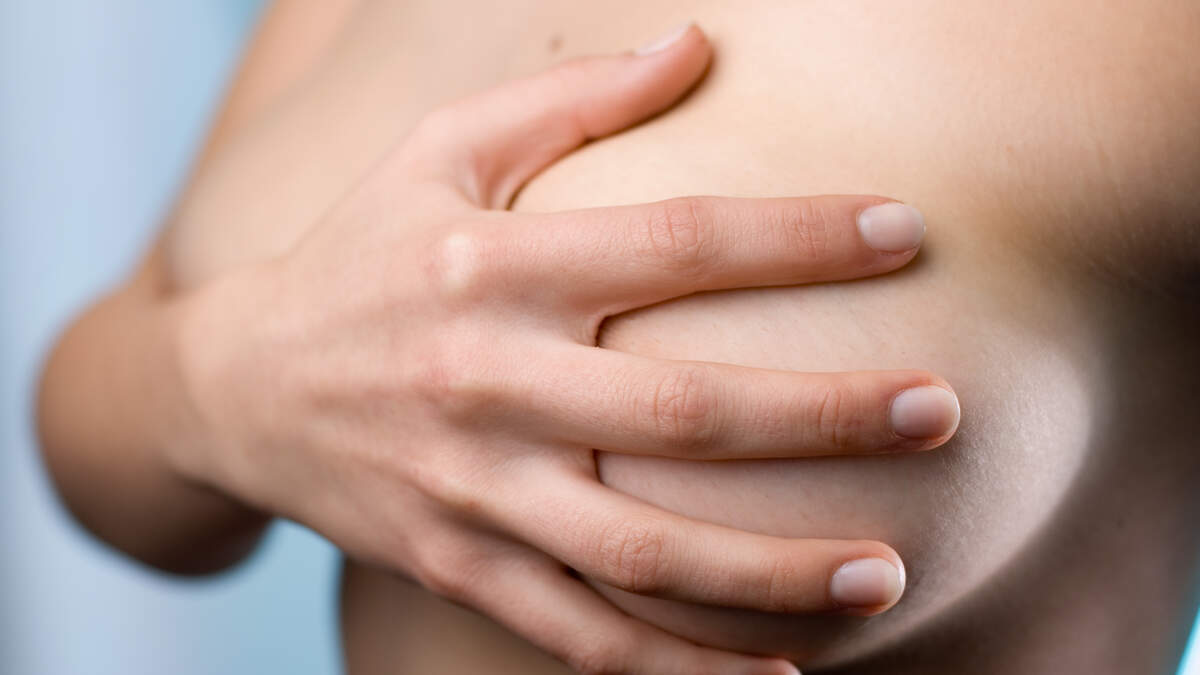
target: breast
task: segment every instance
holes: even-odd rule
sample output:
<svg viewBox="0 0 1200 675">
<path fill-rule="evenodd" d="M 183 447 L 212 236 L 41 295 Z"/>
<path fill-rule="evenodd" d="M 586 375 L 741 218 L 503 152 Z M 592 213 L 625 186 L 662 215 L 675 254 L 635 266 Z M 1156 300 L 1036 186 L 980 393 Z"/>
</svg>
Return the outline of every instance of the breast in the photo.
<svg viewBox="0 0 1200 675">
<path fill-rule="evenodd" d="M 974 593 L 1014 560 L 1037 555 L 1037 534 L 1052 518 L 1089 456 L 1098 375 L 1085 367 L 1094 322 L 1070 272 L 1092 252 L 1070 245 L 1081 226 L 1103 231 L 1113 221 L 1096 201 L 1103 183 L 1139 189 L 1137 171 L 1122 169 L 1142 156 L 1122 147 L 1132 118 L 1094 110 L 1095 87 L 1121 88 L 1119 79 L 1089 81 L 1101 56 L 1079 43 L 1042 44 L 1054 14 L 1029 7 L 1026 16 L 993 16 L 993 10 L 929 6 L 923 12 L 844 3 L 827 6 L 763 4 L 716 11 L 706 23 L 718 37 L 719 59 L 708 82 L 680 109 L 632 132 L 598 143 L 554 166 L 525 189 L 516 208 L 534 210 L 644 201 L 684 194 L 756 196 L 862 192 L 890 195 L 920 206 L 930 223 L 926 247 L 910 270 L 878 279 L 834 285 L 712 293 L 681 299 L 611 319 L 602 329 L 602 346 L 652 356 L 729 362 L 768 368 L 822 371 L 879 368 L 927 368 L 946 377 L 960 394 L 964 419 L 954 442 L 928 454 L 848 459 L 703 463 L 601 454 L 598 467 L 604 483 L 655 504 L 703 520 L 785 537 L 877 538 L 894 546 L 908 564 L 909 591 L 896 609 L 873 618 L 787 617 L 700 607 L 601 590 L 627 610 L 697 641 L 745 651 L 790 655 L 803 665 L 843 664 L 913 637 L 933 620 L 972 606 Z M 1118 139 L 1101 145 L 1075 122 L 1088 117 Z M 1115 168 L 1098 161 L 1097 151 L 1119 154 Z M 1062 216 L 1069 204 L 1080 204 L 1087 215 Z"/>
<path fill-rule="evenodd" d="M 688 194 L 767 196 L 827 193 L 879 193 L 914 203 L 927 215 L 930 236 L 918 261 L 897 275 L 846 284 L 716 293 L 682 299 L 610 319 L 599 336 L 602 346 L 641 354 L 800 370 L 927 368 L 949 379 L 960 395 L 964 417 L 955 441 L 934 453 L 900 457 L 706 464 L 600 454 L 600 478 L 614 488 L 696 518 L 775 535 L 881 539 L 897 548 L 908 566 L 908 592 L 897 608 L 869 620 L 768 616 L 648 600 L 601 589 L 627 610 L 704 643 L 795 656 L 803 665 L 844 663 L 916 637 L 936 617 L 988 610 L 974 603 L 975 592 L 1015 560 L 1038 556 L 1039 531 L 1052 519 L 1098 442 L 1091 434 L 1100 371 L 1091 366 L 1096 301 L 1078 275 L 1138 242 L 1118 242 L 1123 217 L 1154 218 L 1183 210 L 1180 176 L 1200 176 L 1200 118 L 1195 117 L 1199 59 L 1194 57 L 1200 10 L 1187 2 L 1140 2 L 1136 11 L 1081 2 L 943 3 L 622 0 L 585 6 L 534 1 L 474 7 L 473 22 L 433 0 L 367 3 L 327 65 L 196 179 L 195 197 L 180 208 L 179 267 L 193 281 L 283 250 L 429 108 L 452 97 L 543 68 L 567 56 L 623 49 L 681 19 L 695 18 L 713 36 L 718 55 L 707 81 L 680 108 L 636 129 L 590 146 L 548 169 L 522 191 L 516 209 L 543 210 L 644 201 Z"/>
<path fill-rule="evenodd" d="M 930 301 L 953 284 L 954 276 L 928 272 L 929 279 L 885 279 L 851 288 L 812 288 L 721 294 L 690 299 L 617 320 L 605 335 L 605 346 L 663 357 L 733 362 L 762 367 L 813 371 L 900 367 L 926 368 L 945 375 L 960 394 L 965 415 L 956 439 L 939 450 L 921 455 L 805 460 L 704 463 L 603 454 L 597 460 L 603 482 L 665 508 L 708 521 L 778 536 L 876 539 L 893 545 L 907 563 L 909 584 L 904 601 L 890 612 L 873 618 L 802 619 L 694 607 L 609 592 L 624 607 L 701 642 L 748 651 L 791 655 L 803 664 L 832 663 L 861 656 L 912 633 L 926 621 L 947 613 L 1024 552 L 1069 490 L 1090 445 L 1091 387 L 1070 349 L 1028 325 L 999 316 L 986 317 L 987 298 L 968 291 Z"/>
</svg>

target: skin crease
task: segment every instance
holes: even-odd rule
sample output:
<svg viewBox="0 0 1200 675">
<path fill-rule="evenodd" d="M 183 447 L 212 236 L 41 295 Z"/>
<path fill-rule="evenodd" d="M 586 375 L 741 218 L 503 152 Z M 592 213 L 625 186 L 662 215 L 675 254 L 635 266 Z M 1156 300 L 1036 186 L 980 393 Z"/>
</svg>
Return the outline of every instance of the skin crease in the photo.
<svg viewBox="0 0 1200 675">
<path fill-rule="evenodd" d="M 1195 449 L 1199 322 L 1194 294 L 1200 185 L 1200 76 L 1195 44 L 1200 18 L 1187 2 L 1153 2 L 1123 9 L 1071 2 L 881 6 L 873 3 L 645 3 L 580 9 L 529 1 L 497 11 L 480 4 L 469 23 L 440 3 L 367 3 L 358 9 L 324 62 L 288 94 L 288 104 L 259 117 L 209 163 L 180 209 L 172 247 L 178 283 L 186 286 L 231 265 L 284 250 L 297 235 L 282 224 L 311 221 L 423 111 L 440 102 L 577 54 L 611 51 L 680 19 L 694 18 L 710 31 L 719 54 L 709 78 L 683 106 L 643 127 L 588 147 L 552 167 L 523 190 L 514 208 L 536 211 L 651 200 L 684 194 L 759 196 L 853 192 L 890 194 L 921 207 L 929 222 L 927 243 L 915 265 L 886 278 L 827 286 L 706 294 L 619 317 L 604 325 L 602 346 L 643 354 L 805 370 L 915 367 L 941 373 L 956 387 L 965 413 L 955 442 L 922 456 L 704 464 L 602 455 L 601 476 L 606 483 L 680 513 L 770 534 L 874 538 L 895 546 L 909 567 L 907 595 L 895 609 L 874 618 L 789 619 L 609 595 L 631 612 L 706 644 L 792 656 L 810 673 L 1013 672 L 1169 673 L 1178 657 L 1196 598 L 1199 456 Z M 489 623 L 364 566 L 347 567 L 344 623 L 350 672 L 561 672 L 558 666 Z"/>
</svg>

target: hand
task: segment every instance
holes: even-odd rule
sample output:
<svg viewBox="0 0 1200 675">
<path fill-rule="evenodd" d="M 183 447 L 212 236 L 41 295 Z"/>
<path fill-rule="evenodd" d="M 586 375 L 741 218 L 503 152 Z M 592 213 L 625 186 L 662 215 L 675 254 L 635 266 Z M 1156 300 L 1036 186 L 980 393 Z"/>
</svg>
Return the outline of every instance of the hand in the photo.
<svg viewBox="0 0 1200 675">
<path fill-rule="evenodd" d="M 899 556 L 880 542 L 771 538 L 687 519 L 608 489 L 596 480 L 593 449 L 713 460 L 929 449 L 947 440 L 957 420 L 957 405 L 945 382 L 923 371 L 806 374 L 637 357 L 595 347 L 599 324 L 613 314 L 698 291 L 851 278 L 890 271 L 913 257 L 924 227 L 914 210 L 875 196 L 752 200 L 697 198 L 551 214 L 517 214 L 501 210 L 530 176 L 586 141 L 617 131 L 670 107 L 703 74 L 711 50 L 694 27 L 664 50 L 577 61 L 433 112 L 285 257 L 222 277 L 194 297 L 184 335 L 187 373 L 206 440 L 172 459 L 186 475 L 319 531 L 355 558 L 402 572 L 442 595 L 487 614 L 585 673 L 795 673 L 785 661 L 729 654 L 696 646 L 624 615 L 574 577 L 569 570 L 635 593 L 780 612 L 881 611 L 896 601 L 904 585 Z M 840 585 L 830 580 L 843 563 L 873 559 L 875 567 Z"/>
</svg>

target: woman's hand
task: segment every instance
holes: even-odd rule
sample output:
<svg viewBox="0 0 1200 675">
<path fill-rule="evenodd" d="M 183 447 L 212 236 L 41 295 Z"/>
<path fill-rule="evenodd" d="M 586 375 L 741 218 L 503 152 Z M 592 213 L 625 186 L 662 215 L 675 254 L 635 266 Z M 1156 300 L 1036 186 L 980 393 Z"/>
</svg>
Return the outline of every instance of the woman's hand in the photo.
<svg viewBox="0 0 1200 675">
<path fill-rule="evenodd" d="M 756 200 L 698 198 L 552 214 L 516 214 L 502 210 L 522 184 L 551 162 L 588 140 L 621 130 L 669 107 L 698 80 L 710 59 L 705 37 L 694 27 L 656 51 L 578 61 L 434 112 L 284 258 L 232 273 L 197 292 L 186 305 L 182 340 L 201 439 L 177 450 L 170 459 L 186 476 L 319 531 L 355 558 L 402 572 L 438 593 L 488 614 L 585 673 L 795 672 L 788 663 L 703 649 L 624 615 L 575 578 L 568 569 L 631 592 L 780 612 L 882 611 L 903 591 L 903 566 L 892 548 L 870 541 L 792 540 L 751 534 L 684 518 L 608 489 L 597 481 L 593 449 L 709 460 L 885 452 L 931 448 L 946 440 L 957 423 L 957 402 L 944 381 L 921 371 L 807 374 L 656 360 L 596 348 L 600 322 L 613 314 L 698 291 L 851 278 L 890 271 L 912 259 L 925 226 L 915 210 L 875 196 Z"/>
</svg>

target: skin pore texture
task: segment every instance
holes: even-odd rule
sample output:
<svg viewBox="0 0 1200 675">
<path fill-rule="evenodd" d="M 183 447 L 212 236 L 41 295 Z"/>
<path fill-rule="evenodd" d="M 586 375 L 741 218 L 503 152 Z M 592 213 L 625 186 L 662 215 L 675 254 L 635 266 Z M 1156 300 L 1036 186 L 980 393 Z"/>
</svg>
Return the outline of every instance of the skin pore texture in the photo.
<svg viewBox="0 0 1200 675">
<path fill-rule="evenodd" d="M 714 522 L 773 535 L 878 539 L 895 547 L 907 565 L 907 591 L 898 606 L 876 617 L 788 617 L 685 605 L 599 589 L 628 611 L 703 644 L 792 657 L 808 672 L 1170 673 L 1181 650 L 1197 595 L 1200 454 L 1196 448 L 1198 389 L 1200 218 L 1200 9 L 1186 2 L 1159 1 L 1121 7 L 1072 2 L 964 3 L 618 2 L 583 6 L 530 0 L 510 3 L 365 2 L 347 12 L 313 68 L 206 159 L 177 215 L 169 246 L 176 284 L 190 286 L 236 265 L 281 253 L 432 106 L 577 55 L 623 50 L 677 21 L 694 19 L 708 31 L 718 52 L 709 76 L 679 108 L 627 133 L 591 145 L 547 169 L 518 195 L 515 210 L 545 211 L 705 194 L 745 197 L 876 192 L 917 205 L 929 221 L 926 242 L 916 262 L 897 273 L 860 282 L 703 294 L 614 317 L 601 330 L 601 346 L 640 354 L 806 371 L 923 367 L 946 377 L 962 399 L 963 419 L 953 442 L 922 455 L 708 463 L 601 455 L 602 481 L 661 507 Z M 348 562 L 344 590 L 344 630 L 350 673 L 558 673 L 563 668 L 491 623 L 387 574 Z"/>
</svg>

